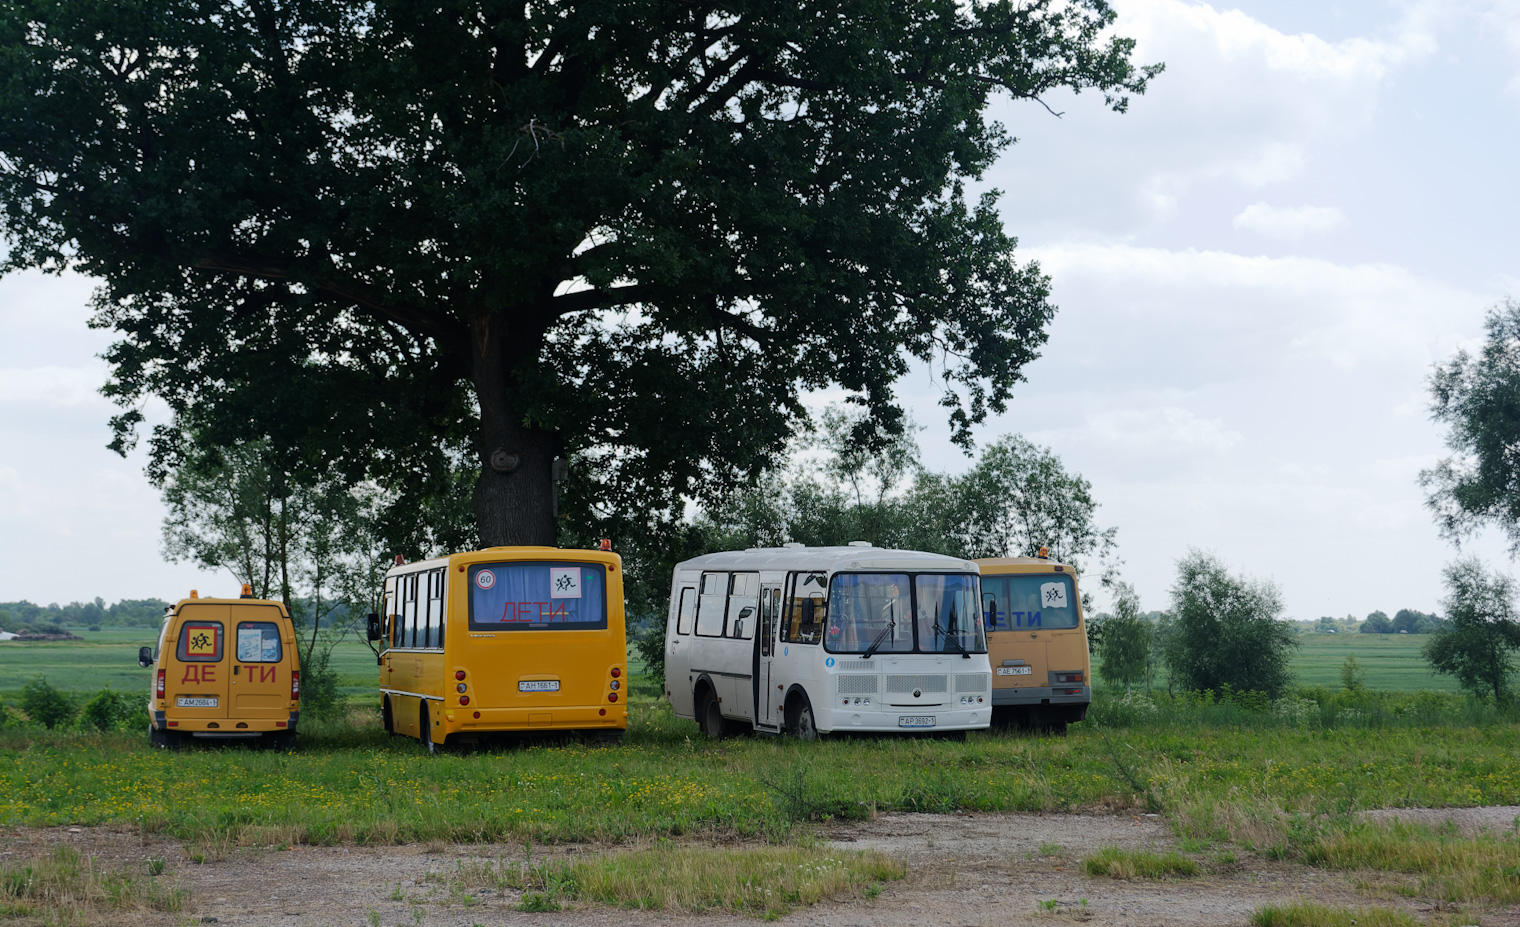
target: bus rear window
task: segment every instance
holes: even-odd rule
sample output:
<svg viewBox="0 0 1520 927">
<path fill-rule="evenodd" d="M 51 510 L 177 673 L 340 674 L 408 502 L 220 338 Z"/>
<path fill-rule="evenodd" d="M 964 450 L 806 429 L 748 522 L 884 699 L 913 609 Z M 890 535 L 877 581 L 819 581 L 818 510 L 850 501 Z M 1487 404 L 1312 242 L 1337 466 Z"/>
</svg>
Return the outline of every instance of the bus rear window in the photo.
<svg viewBox="0 0 1520 927">
<path fill-rule="evenodd" d="M 187 621 L 181 626 L 176 655 L 177 659 L 182 662 L 218 662 L 222 661 L 223 637 L 223 626 L 220 622 L 200 621 Z"/>
<path fill-rule="evenodd" d="M 984 575 L 981 579 L 984 618 L 988 631 L 999 631 L 1029 629 L 1069 629 L 1078 627 L 1078 611 L 1074 585 L 1069 575 L 1040 573 L 1036 574 Z"/>
<path fill-rule="evenodd" d="M 237 626 L 236 651 L 238 661 L 246 663 L 258 662 L 275 663 L 282 661 L 282 648 L 280 634 L 278 625 L 272 622 L 239 622 Z"/>
<path fill-rule="evenodd" d="M 469 569 L 469 627 L 473 630 L 594 630 L 607 628 L 605 568 L 599 564 L 555 562 L 505 562 L 473 565 Z"/>
</svg>

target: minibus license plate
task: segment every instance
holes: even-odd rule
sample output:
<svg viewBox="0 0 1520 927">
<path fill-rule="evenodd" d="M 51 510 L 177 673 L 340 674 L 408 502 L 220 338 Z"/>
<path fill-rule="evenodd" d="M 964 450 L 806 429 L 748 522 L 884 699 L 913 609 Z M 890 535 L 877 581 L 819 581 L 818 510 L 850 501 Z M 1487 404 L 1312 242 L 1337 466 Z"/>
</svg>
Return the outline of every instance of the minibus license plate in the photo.
<svg viewBox="0 0 1520 927">
<path fill-rule="evenodd" d="M 899 727 L 904 728 L 913 728 L 934 727 L 936 723 L 936 716 L 900 716 L 899 721 Z"/>
<path fill-rule="evenodd" d="M 177 707 L 190 708 L 214 708 L 218 707 L 218 698 L 212 697 L 178 697 L 176 701 Z"/>
<path fill-rule="evenodd" d="M 519 681 L 519 692 L 552 692 L 559 691 L 560 685 L 559 680 L 537 680 L 533 681 Z"/>
<path fill-rule="evenodd" d="M 1010 667 L 996 667 L 996 674 L 1000 676 L 1011 676 L 1032 675 L 1032 667 L 1028 666 L 1014 666 Z"/>
</svg>

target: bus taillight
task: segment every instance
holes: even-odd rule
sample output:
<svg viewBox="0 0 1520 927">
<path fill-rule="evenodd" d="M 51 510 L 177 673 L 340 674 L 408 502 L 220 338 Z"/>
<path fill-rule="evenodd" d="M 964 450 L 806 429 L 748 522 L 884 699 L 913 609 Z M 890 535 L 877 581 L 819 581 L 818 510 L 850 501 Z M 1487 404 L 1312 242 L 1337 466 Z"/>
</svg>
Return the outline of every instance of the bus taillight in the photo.
<svg viewBox="0 0 1520 927">
<path fill-rule="evenodd" d="M 470 704 L 470 697 L 467 695 L 459 695 L 459 705 L 466 706 Z"/>
<path fill-rule="evenodd" d="M 618 701 L 618 692 L 610 692 L 608 696 L 609 702 L 614 702 L 614 703 Z"/>
<path fill-rule="evenodd" d="M 299 671 L 293 671 L 291 675 L 291 684 L 290 699 L 293 701 L 299 699 L 300 685 L 300 675 Z"/>
<path fill-rule="evenodd" d="M 620 677 L 621 673 L 621 669 L 618 667 L 613 667 L 610 672 L 611 676 L 615 679 Z"/>
<path fill-rule="evenodd" d="M 459 669 L 461 670 L 456 670 L 455 675 L 456 680 L 460 680 L 461 681 L 465 679 L 466 675 L 465 670 Z"/>
<path fill-rule="evenodd" d="M 165 675 L 166 671 L 162 669 L 157 670 L 156 685 L 156 697 L 160 699 L 165 698 L 165 686 L 166 680 Z"/>
</svg>

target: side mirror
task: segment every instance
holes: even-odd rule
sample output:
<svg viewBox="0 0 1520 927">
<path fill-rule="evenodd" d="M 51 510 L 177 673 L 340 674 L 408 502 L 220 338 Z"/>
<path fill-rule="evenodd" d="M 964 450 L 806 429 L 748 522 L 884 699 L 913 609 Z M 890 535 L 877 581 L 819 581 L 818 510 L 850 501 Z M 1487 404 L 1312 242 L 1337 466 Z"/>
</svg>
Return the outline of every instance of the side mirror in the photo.
<svg viewBox="0 0 1520 927">
<path fill-rule="evenodd" d="M 381 627 L 379 615 L 373 612 L 366 615 L 367 625 L 367 639 L 372 642 L 376 642 L 381 640 Z"/>
<path fill-rule="evenodd" d="M 152 648 L 148 646 L 143 646 L 139 648 L 138 658 L 139 666 L 144 667 L 151 667 L 153 664 Z"/>
<path fill-rule="evenodd" d="M 985 594 L 983 597 L 983 608 L 986 619 L 988 629 L 995 627 L 997 622 L 996 596 L 992 594 Z"/>
</svg>

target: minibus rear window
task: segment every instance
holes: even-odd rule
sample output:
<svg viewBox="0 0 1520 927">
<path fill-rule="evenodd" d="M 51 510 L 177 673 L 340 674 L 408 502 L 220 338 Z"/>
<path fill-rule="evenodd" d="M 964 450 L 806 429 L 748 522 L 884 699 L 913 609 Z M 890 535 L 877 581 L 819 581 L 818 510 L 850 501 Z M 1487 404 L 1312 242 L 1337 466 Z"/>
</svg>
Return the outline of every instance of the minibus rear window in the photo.
<svg viewBox="0 0 1520 927">
<path fill-rule="evenodd" d="M 561 562 L 504 562 L 473 565 L 469 569 L 469 627 L 473 630 L 594 630 L 607 628 L 605 568 L 600 564 Z"/>
<path fill-rule="evenodd" d="M 241 663 L 279 663 L 282 659 L 282 646 L 278 624 L 272 622 L 238 622 L 236 630 L 236 658 Z"/>
<path fill-rule="evenodd" d="M 178 642 L 176 656 L 180 662 L 220 662 L 222 658 L 224 629 L 222 623 L 209 621 L 187 621 L 181 627 Z"/>
</svg>

